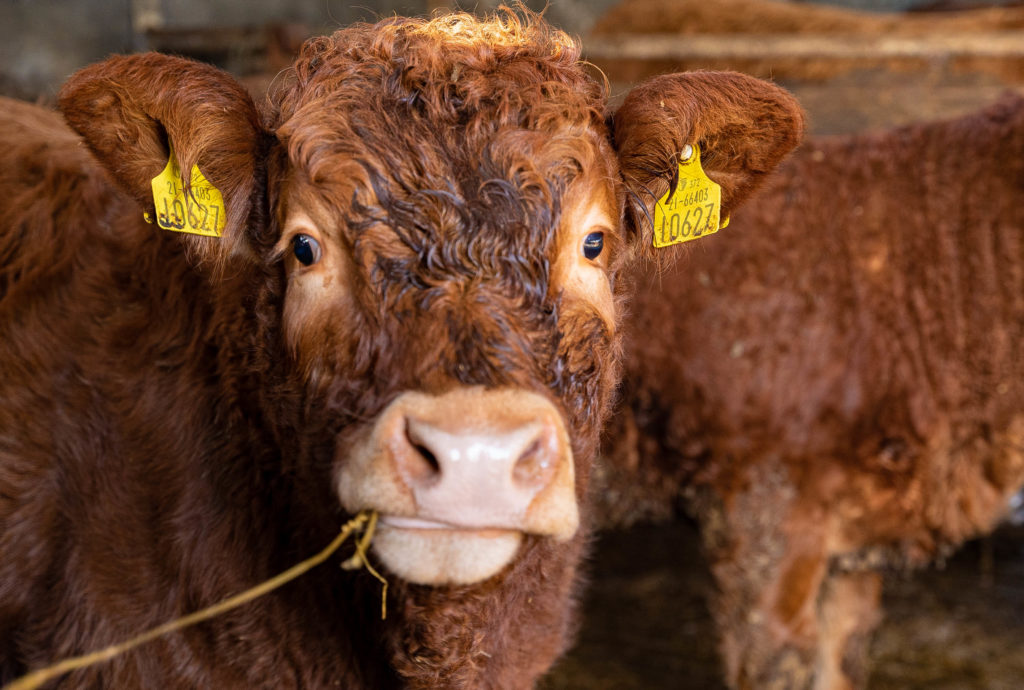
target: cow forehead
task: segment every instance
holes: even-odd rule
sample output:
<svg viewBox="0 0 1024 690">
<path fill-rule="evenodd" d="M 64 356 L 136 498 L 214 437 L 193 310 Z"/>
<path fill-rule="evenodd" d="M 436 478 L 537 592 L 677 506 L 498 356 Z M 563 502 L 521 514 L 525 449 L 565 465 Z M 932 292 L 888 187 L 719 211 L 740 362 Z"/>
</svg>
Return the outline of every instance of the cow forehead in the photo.
<svg viewBox="0 0 1024 690">
<path fill-rule="evenodd" d="M 529 183 L 529 176 L 554 178 L 580 166 L 571 153 L 589 148 L 589 138 L 607 136 L 603 120 L 604 90 L 578 66 L 579 47 L 564 34 L 540 22 L 507 16 L 505 21 L 479 21 L 461 14 L 428 21 L 399 18 L 373 26 L 357 26 L 309 41 L 298 58 L 288 85 L 272 96 L 276 109 L 273 126 L 287 147 L 290 163 L 326 189 L 341 189 L 352 175 L 370 178 L 364 182 L 426 187 L 473 197 L 486 179 L 502 179 Z"/>
<path fill-rule="evenodd" d="M 516 120 L 529 110 L 538 122 L 587 118 L 586 109 L 604 98 L 603 90 L 579 68 L 579 43 L 537 19 L 520 19 L 510 14 L 501 21 L 477 20 L 463 14 L 428 21 L 398 17 L 373 26 L 359 25 L 309 40 L 301 50 L 285 87 L 276 92 L 277 124 L 284 123 L 308 105 L 318 111 L 325 102 L 337 107 L 373 105 L 365 100 L 368 95 L 422 109 L 435 122 L 458 112 L 459 116 L 479 111 L 502 111 Z M 540 108 L 545 100 L 557 101 L 551 109 Z"/>
<path fill-rule="evenodd" d="M 564 34 L 542 24 L 483 22 L 459 16 L 430 21 L 399 19 L 374 26 L 348 29 L 308 42 L 296 64 L 293 83 L 279 99 L 277 137 L 286 145 L 293 178 L 303 179 L 305 205 L 329 209 L 340 238 L 364 256 L 359 263 L 390 262 L 380 274 L 411 275 L 426 265 L 441 270 L 499 274 L 517 263 L 541 265 L 552 248 L 564 205 L 594 178 L 610 185 L 615 176 L 603 116 L 604 91 L 578 67 L 578 47 Z"/>
</svg>

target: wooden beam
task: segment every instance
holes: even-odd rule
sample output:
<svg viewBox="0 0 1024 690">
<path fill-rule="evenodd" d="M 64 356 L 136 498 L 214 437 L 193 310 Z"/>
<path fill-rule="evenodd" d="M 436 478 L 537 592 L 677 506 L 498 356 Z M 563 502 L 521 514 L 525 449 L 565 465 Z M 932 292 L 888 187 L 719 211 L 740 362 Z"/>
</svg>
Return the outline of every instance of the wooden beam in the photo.
<svg viewBox="0 0 1024 690">
<path fill-rule="evenodd" d="M 704 35 L 698 36 L 663 34 L 645 35 L 625 35 L 614 37 L 594 37 L 583 41 L 587 60 L 607 62 L 617 60 L 687 61 L 696 60 L 754 60 L 762 62 L 782 58 L 789 58 L 879 61 L 896 58 L 937 59 L 955 57 L 1024 58 L 1024 30 L 989 33 L 914 37 L 864 37 L 813 35 Z"/>
</svg>

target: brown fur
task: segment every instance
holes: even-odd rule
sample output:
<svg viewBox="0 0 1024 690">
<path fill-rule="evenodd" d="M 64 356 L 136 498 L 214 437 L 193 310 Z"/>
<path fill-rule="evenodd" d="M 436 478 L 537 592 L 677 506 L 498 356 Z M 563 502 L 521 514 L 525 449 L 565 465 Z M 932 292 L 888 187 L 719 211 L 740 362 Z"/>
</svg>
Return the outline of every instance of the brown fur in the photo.
<svg viewBox="0 0 1024 690">
<path fill-rule="evenodd" d="M 157 54 L 114 58 L 76 74 L 61 92 L 61 108 L 96 159 L 49 112 L 9 101 L 0 102 L 0 211 L 0 554 L 0 683 L 59 657 L 90 651 L 238 592 L 322 548 L 347 517 L 331 485 L 348 447 L 365 434 L 380 411 L 406 389 L 440 393 L 461 385 L 516 386 L 547 396 L 562 412 L 572 443 L 583 527 L 568 544 L 528 536 L 514 563 L 486 582 L 458 587 L 417 587 L 391 578 L 387 621 L 379 621 L 378 583 L 330 564 L 247 606 L 65 679 L 73 687 L 529 687 L 571 640 L 578 564 L 590 529 L 590 469 L 619 368 L 617 324 L 582 299 L 567 299 L 550 270 L 568 224 L 562 212 L 594 189 L 618 226 L 626 196 L 641 217 L 650 196 L 619 172 L 619 159 L 635 160 L 642 142 L 614 143 L 606 124 L 605 94 L 578 63 L 579 46 L 535 17 L 505 12 L 484 23 L 462 14 L 427 22 L 397 18 L 352 27 L 306 43 L 287 82 L 260 113 L 230 76 L 206 66 Z M 675 143 L 701 138 L 723 148 L 730 208 L 799 138 L 803 117 L 791 96 L 748 77 L 710 74 L 665 77 L 669 108 L 688 115 L 666 128 L 659 103 L 633 100 L 632 114 Z M 223 193 L 230 213 L 222 240 L 163 232 L 141 218 L 152 206 L 148 182 L 166 163 L 170 140 L 185 171 L 195 163 Z M 326 252 L 342 253 L 317 300 L 293 299 L 303 274 L 282 233 L 290 204 L 317 214 Z M 620 305 L 627 285 L 618 278 L 644 232 L 640 224 L 609 228 L 609 258 L 601 267 Z M 670 155 L 644 174 L 645 185 L 665 185 L 676 169 Z M 721 88 L 730 92 L 724 116 L 714 95 Z M 757 162 L 749 180 L 741 171 L 744 159 Z"/>
<path fill-rule="evenodd" d="M 888 133 L 813 141 L 799 151 L 723 232 L 696 245 L 687 264 L 643 281 L 627 329 L 626 407 L 614 421 L 608 454 L 610 478 L 603 514 L 613 521 L 668 515 L 682 496 L 702 522 L 707 549 L 720 588 L 716 608 L 729 684 L 738 688 L 862 687 L 865 641 L 877 618 L 877 566 L 923 564 L 994 526 L 1024 482 L 1024 208 L 1024 98 L 1009 96 L 985 110 L 959 120 L 894 130 Z"/>
</svg>

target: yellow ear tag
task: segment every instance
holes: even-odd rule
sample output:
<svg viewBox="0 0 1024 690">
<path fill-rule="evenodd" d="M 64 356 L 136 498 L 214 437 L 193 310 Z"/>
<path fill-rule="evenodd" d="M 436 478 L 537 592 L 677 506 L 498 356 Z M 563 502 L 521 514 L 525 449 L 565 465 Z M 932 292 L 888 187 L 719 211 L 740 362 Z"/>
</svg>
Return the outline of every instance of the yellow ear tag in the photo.
<svg viewBox="0 0 1024 690">
<path fill-rule="evenodd" d="M 162 229 L 220 238 L 226 223 L 226 210 L 222 195 L 202 174 L 197 165 L 193 166 L 191 173 L 191 194 L 186 197 L 181 174 L 173 148 L 171 148 L 168 163 L 161 173 L 151 180 L 156 213 L 156 223 Z"/>
<path fill-rule="evenodd" d="M 699 146 L 695 143 L 684 147 L 679 163 L 677 188 L 668 191 L 657 203 L 654 210 L 654 246 L 659 248 L 694 240 L 714 233 L 728 225 L 729 219 L 721 220 L 721 187 L 707 177 L 701 166 Z"/>
</svg>

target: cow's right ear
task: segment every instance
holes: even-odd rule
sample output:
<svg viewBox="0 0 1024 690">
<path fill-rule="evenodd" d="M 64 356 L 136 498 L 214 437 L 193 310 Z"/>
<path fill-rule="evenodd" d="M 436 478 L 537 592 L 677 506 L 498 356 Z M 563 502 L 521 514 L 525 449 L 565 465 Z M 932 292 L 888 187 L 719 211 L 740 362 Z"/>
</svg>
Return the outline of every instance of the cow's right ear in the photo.
<svg viewBox="0 0 1024 690">
<path fill-rule="evenodd" d="M 157 218 L 152 180 L 166 168 L 172 146 L 181 171 L 192 171 L 194 164 L 223 197 L 226 221 L 220 238 L 182 235 L 200 260 L 216 260 L 251 251 L 246 228 L 259 228 L 262 223 L 253 223 L 252 213 L 260 213 L 265 204 L 265 159 L 269 139 L 260 125 L 259 116 L 250 96 L 230 75 L 214 67 L 178 57 L 151 53 L 131 56 L 116 56 L 76 72 L 60 91 L 59 104 L 68 123 L 82 138 L 113 179 L 138 202 L 150 219 Z"/>
<path fill-rule="evenodd" d="M 655 77 L 634 88 L 613 116 L 613 139 L 627 191 L 627 221 L 633 245 L 642 258 L 676 254 L 671 250 L 654 255 L 652 221 L 655 204 L 677 180 L 680 157 L 687 145 L 698 145 L 702 167 L 707 176 L 721 187 L 721 217 L 726 218 L 766 177 L 801 140 L 804 128 L 803 110 L 791 94 L 771 83 L 735 72 L 696 71 Z"/>
</svg>

